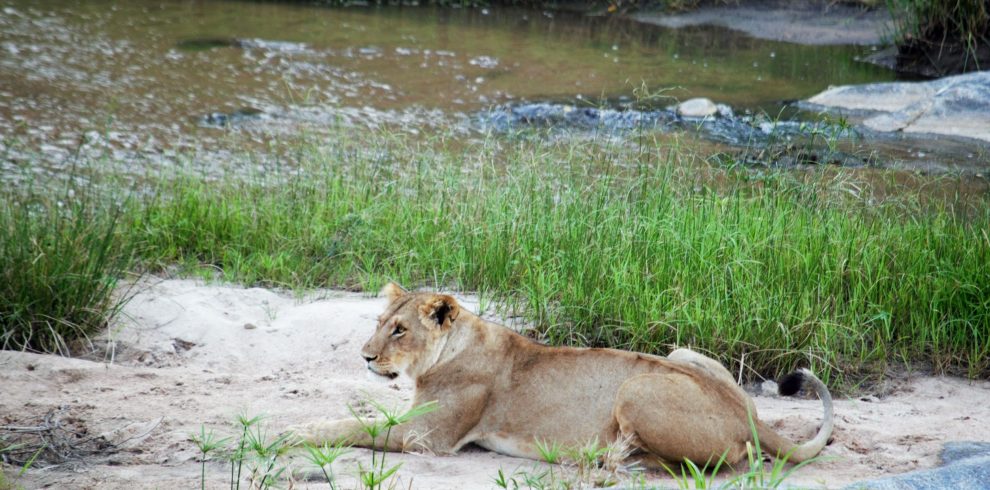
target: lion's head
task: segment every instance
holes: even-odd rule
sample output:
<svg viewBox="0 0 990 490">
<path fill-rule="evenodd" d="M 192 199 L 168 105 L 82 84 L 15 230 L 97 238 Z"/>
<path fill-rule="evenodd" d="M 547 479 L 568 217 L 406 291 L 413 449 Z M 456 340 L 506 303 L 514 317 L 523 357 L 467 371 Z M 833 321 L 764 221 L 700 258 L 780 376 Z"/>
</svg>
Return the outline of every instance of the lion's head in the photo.
<svg viewBox="0 0 990 490">
<path fill-rule="evenodd" d="M 408 292 L 394 283 L 388 283 L 381 292 L 390 301 L 385 312 L 379 318 L 377 329 L 361 350 L 361 354 L 367 362 L 368 369 L 377 374 L 392 378 L 403 372 L 414 379 L 435 363 L 444 341 L 460 311 L 460 307 L 454 298 L 446 294 Z"/>
</svg>

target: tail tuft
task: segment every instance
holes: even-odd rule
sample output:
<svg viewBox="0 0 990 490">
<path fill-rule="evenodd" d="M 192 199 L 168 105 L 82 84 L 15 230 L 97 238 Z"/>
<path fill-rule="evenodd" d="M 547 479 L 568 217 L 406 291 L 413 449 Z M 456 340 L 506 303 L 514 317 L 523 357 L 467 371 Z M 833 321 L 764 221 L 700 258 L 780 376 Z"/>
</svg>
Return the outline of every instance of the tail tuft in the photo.
<svg viewBox="0 0 990 490">
<path fill-rule="evenodd" d="M 804 369 L 799 369 L 783 377 L 778 383 L 778 393 L 783 396 L 793 396 L 800 390 L 805 380 Z"/>
<path fill-rule="evenodd" d="M 771 448 L 779 454 L 790 453 L 789 462 L 798 463 L 811 460 L 825 447 L 832 433 L 834 422 L 833 402 L 830 394 L 824 383 L 810 371 L 802 368 L 782 378 L 779 382 L 778 392 L 782 395 L 789 396 L 796 394 L 802 387 L 817 394 L 822 403 L 824 416 L 822 424 L 814 438 L 802 444 L 796 446 L 774 432 L 769 427 L 766 431 L 767 435 L 778 439 L 776 447 Z M 770 440 L 761 433 L 759 442 L 763 443 Z"/>
</svg>

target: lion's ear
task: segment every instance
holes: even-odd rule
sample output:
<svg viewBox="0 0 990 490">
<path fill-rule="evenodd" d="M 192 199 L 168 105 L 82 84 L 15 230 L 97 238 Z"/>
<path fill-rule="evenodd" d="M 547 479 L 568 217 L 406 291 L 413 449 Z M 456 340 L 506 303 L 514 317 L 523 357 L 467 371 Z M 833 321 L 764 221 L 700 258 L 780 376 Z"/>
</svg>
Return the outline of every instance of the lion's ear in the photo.
<svg viewBox="0 0 990 490">
<path fill-rule="evenodd" d="M 434 328 L 441 328 L 445 329 L 450 327 L 459 314 L 460 306 L 454 298 L 448 295 L 442 294 L 436 294 L 423 303 L 419 308 L 421 319 L 424 325 Z"/>
<path fill-rule="evenodd" d="M 395 282 L 390 282 L 384 286 L 385 287 L 381 290 L 380 294 L 386 297 L 389 302 L 393 302 L 406 294 L 408 292 Z"/>
</svg>

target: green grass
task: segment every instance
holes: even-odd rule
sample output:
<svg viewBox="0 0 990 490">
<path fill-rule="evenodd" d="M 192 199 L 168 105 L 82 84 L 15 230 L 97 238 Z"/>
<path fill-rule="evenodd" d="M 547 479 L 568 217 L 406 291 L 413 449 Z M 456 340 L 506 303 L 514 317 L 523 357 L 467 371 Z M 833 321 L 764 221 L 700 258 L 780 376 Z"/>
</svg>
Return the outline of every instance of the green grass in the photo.
<svg viewBox="0 0 990 490">
<path fill-rule="evenodd" d="M 247 470 L 244 474 L 247 483 L 244 488 L 259 489 L 268 489 L 276 487 L 276 483 L 283 479 L 288 467 L 283 463 L 286 453 L 293 447 L 289 440 L 290 434 L 270 436 L 266 427 L 261 424 L 262 416 L 257 416 L 250 418 L 239 414 L 236 425 L 239 436 L 219 437 L 214 430 L 201 425 L 199 434 L 191 434 L 189 439 L 200 453 L 200 488 L 207 488 L 207 462 L 211 460 L 225 460 L 230 463 L 230 476 L 229 483 L 232 490 L 241 488 L 242 478 L 242 470 Z"/>
<path fill-rule="evenodd" d="M 158 271 L 180 263 L 185 272 L 240 283 L 299 288 L 330 287 L 375 291 L 388 279 L 413 287 L 439 287 L 479 291 L 530 320 L 536 335 L 553 343 L 610 346 L 665 354 L 673 345 L 693 346 L 735 367 L 744 355 L 746 368 L 771 376 L 805 363 L 827 378 L 848 377 L 852 382 L 901 362 L 929 362 L 934 368 L 976 375 L 987 373 L 990 350 L 990 210 L 985 196 L 964 206 L 960 200 L 925 199 L 921 190 L 899 189 L 897 196 L 872 204 L 870 196 L 830 173 L 758 172 L 707 166 L 676 146 L 664 143 L 641 146 L 597 140 L 485 139 L 464 145 L 354 132 L 340 135 L 328 146 L 299 145 L 298 166 L 249 175 L 231 175 L 217 179 L 185 174 L 160 182 L 153 197 L 127 207 L 116 230 L 117 242 L 136 249 L 144 270 Z M 24 248 L 32 232 L 24 231 L 15 241 Z"/>
<path fill-rule="evenodd" d="M 964 53 L 963 71 L 977 71 L 988 68 L 980 65 L 980 56 L 986 56 L 990 48 L 990 3 L 985 0 L 887 0 L 888 7 L 897 21 L 896 34 L 898 44 L 908 44 L 917 41 L 938 47 L 937 56 L 941 56 L 943 51 L 948 51 L 956 46 L 961 47 Z"/>
<path fill-rule="evenodd" d="M 911 195 L 877 206 L 842 196 L 842 184 L 827 179 L 806 183 L 784 172 L 754 179 L 748 171 L 715 172 L 729 183 L 698 176 L 676 154 L 644 163 L 643 155 L 619 146 L 603 147 L 597 142 L 559 144 L 488 142 L 462 151 L 373 138 L 363 141 L 371 148 L 391 148 L 373 153 L 346 151 L 306 157 L 302 177 L 286 180 L 259 176 L 213 182 L 187 177 L 172 183 L 128 227 L 143 244 L 144 257 L 162 265 L 178 262 L 219 271 L 225 280 L 295 287 L 329 286 L 373 290 L 389 278 L 411 285 L 487 291 L 532 318 L 540 335 L 552 342 L 612 346 L 662 353 L 671 345 L 691 345 L 729 361 L 745 353 L 747 366 L 764 373 L 782 370 L 806 359 L 827 376 L 900 360 L 928 360 L 940 368 L 964 368 L 971 374 L 985 371 L 990 344 L 990 243 L 985 232 L 990 216 L 986 205 L 965 219 L 947 205 L 923 206 Z"/>
<path fill-rule="evenodd" d="M 7 192 L 0 194 L 0 324 L 0 348 L 70 353 L 72 341 L 83 340 L 106 326 L 119 310 L 127 296 L 115 289 L 131 263 L 128 243 L 119 241 L 117 231 L 119 206 L 94 202 L 95 198 L 70 187 L 53 193 L 48 190 L 18 194 Z"/>
<path fill-rule="evenodd" d="M 990 7 L 985 0 L 888 0 L 889 7 L 897 11 L 908 13 L 907 17 L 902 18 L 902 27 L 911 35 L 922 36 L 926 30 L 933 30 L 945 35 L 948 40 L 961 41 L 974 47 L 979 43 L 987 43 L 990 35 Z"/>
</svg>

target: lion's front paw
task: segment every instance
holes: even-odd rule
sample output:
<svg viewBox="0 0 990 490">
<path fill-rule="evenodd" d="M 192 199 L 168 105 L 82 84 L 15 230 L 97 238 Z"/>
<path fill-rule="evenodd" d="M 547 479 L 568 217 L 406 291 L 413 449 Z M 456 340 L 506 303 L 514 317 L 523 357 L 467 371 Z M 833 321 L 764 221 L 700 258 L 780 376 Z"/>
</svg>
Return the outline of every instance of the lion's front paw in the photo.
<svg viewBox="0 0 990 490">
<path fill-rule="evenodd" d="M 360 430 L 360 426 L 356 426 L 356 421 L 350 420 L 338 420 L 334 421 L 317 421 L 305 424 L 289 426 L 284 433 L 289 434 L 289 441 L 295 445 L 300 445 L 306 443 L 317 445 L 321 445 L 325 443 L 337 444 L 345 442 L 353 436 L 356 430 Z"/>
<path fill-rule="evenodd" d="M 298 446 L 311 442 L 313 435 L 311 432 L 307 431 L 307 426 L 303 425 L 292 425 L 285 429 L 279 436 L 284 437 L 287 443 L 292 446 Z"/>
</svg>

